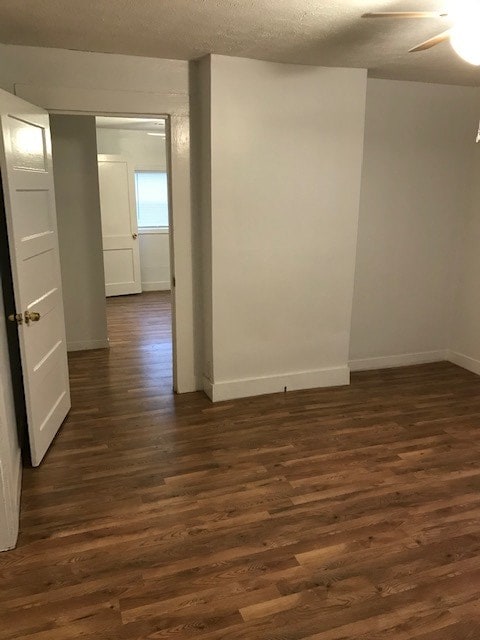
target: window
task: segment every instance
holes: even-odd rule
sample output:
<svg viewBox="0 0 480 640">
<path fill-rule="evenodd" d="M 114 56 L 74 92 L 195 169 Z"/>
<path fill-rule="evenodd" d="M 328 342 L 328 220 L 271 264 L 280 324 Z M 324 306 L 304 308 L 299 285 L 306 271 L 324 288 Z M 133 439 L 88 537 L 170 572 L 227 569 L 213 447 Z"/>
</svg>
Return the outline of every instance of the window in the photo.
<svg viewBox="0 0 480 640">
<path fill-rule="evenodd" d="M 136 171 L 135 176 L 137 215 L 139 229 L 149 229 L 168 228 L 169 224 L 168 207 L 168 192 L 167 173 L 162 171 Z"/>
</svg>

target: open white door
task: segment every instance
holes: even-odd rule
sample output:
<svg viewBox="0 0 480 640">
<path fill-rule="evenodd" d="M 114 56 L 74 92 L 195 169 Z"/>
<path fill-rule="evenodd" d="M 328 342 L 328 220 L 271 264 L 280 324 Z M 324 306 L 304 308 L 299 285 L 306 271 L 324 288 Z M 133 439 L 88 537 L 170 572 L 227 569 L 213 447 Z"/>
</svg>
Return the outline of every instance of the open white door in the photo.
<svg viewBox="0 0 480 640">
<path fill-rule="evenodd" d="M 106 297 L 111 296 L 141 293 L 141 276 L 135 194 L 134 173 L 129 164 L 127 159 L 118 155 L 98 155 L 100 197 L 106 293 Z"/>
<path fill-rule="evenodd" d="M 42 109 L 1 90 L 0 95 L 1 135 L 0 167 L 2 175 L 17 315 L 10 319 L 18 324 L 32 461 L 33 466 L 39 465 L 70 408 L 70 398 L 60 266 L 59 258 L 49 121 L 48 114 Z"/>
</svg>

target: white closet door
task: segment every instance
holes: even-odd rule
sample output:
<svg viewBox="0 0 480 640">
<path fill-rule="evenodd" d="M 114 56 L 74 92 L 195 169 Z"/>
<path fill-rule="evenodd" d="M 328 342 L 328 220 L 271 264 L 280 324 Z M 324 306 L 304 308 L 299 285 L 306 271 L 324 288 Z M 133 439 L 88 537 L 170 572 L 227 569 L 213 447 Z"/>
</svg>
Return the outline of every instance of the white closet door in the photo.
<svg viewBox="0 0 480 640">
<path fill-rule="evenodd" d="M 98 161 L 100 196 L 106 293 L 107 297 L 112 296 L 141 293 L 141 281 L 139 247 L 135 194 L 134 173 L 125 157 L 114 155 L 98 155 Z"/>
</svg>

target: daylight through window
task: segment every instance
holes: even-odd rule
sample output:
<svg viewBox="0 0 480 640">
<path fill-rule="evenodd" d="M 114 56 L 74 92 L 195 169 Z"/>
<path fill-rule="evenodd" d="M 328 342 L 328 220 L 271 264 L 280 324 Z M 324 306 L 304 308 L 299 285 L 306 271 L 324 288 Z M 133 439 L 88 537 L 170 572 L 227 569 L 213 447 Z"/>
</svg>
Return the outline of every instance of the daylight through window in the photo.
<svg viewBox="0 0 480 640">
<path fill-rule="evenodd" d="M 169 224 L 168 215 L 168 196 L 167 173 L 160 171 L 136 171 L 135 176 L 136 194 L 138 225 L 139 229 L 146 228 L 168 228 Z"/>
</svg>

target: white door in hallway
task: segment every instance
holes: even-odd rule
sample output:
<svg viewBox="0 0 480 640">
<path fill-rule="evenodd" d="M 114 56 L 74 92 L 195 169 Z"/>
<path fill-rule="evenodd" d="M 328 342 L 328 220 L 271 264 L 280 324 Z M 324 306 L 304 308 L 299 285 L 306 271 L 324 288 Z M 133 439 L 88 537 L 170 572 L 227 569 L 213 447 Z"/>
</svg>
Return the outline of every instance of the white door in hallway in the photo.
<svg viewBox="0 0 480 640">
<path fill-rule="evenodd" d="M 49 122 L 48 114 L 42 109 L 1 90 L 0 94 L 1 144 L 0 160 L 16 306 L 16 317 L 8 318 L 18 325 L 32 462 L 33 466 L 39 465 L 69 410 L 71 405 L 68 372 L 63 302 L 61 282 Z"/>
<path fill-rule="evenodd" d="M 139 248 L 135 193 L 134 174 L 126 158 L 118 155 L 98 155 L 98 162 L 104 262 L 106 295 L 111 296 L 141 293 L 141 281 Z"/>
</svg>

